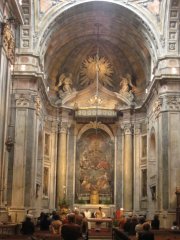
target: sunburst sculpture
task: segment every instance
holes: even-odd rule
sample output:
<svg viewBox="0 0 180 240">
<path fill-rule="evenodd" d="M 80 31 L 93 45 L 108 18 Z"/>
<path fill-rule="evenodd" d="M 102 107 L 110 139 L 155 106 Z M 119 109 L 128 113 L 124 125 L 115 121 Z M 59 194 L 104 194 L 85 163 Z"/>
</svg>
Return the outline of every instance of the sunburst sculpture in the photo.
<svg viewBox="0 0 180 240">
<path fill-rule="evenodd" d="M 97 77 L 97 70 L 98 72 L 98 79 L 99 83 L 100 83 L 106 87 L 113 87 L 112 81 L 113 82 L 112 78 L 111 78 L 113 73 L 113 69 L 109 61 L 104 57 L 97 58 L 97 56 L 93 56 L 95 57 L 88 57 L 82 64 L 80 71 L 80 84 L 82 87 L 86 87 L 92 83 L 96 81 Z"/>
</svg>

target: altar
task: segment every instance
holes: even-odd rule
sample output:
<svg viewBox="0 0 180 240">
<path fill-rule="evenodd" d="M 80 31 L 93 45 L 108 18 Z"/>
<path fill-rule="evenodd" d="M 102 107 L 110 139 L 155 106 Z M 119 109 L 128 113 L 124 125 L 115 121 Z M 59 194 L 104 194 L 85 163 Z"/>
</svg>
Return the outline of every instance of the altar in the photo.
<svg viewBox="0 0 180 240">
<path fill-rule="evenodd" d="M 96 218 L 88 218 L 87 221 L 92 224 L 89 225 L 91 226 L 89 230 L 89 237 L 92 238 L 99 238 L 103 236 L 104 236 L 104 239 L 108 237 L 109 239 L 112 238 L 112 226 L 113 228 L 112 219 L 110 218 L 100 218 L 102 219 Z M 96 223 L 101 223 L 100 227 L 96 228 L 97 227 Z"/>
<path fill-rule="evenodd" d="M 114 217 L 114 213 L 116 210 L 115 205 L 111 205 L 99 204 L 74 204 L 73 207 L 78 209 L 80 213 L 81 212 L 85 212 L 88 209 L 91 213 L 92 218 L 90 218 L 90 221 L 94 221 L 92 220 L 97 218 L 94 218 L 94 214 L 98 209 L 100 206 L 105 214 L 105 218 L 103 219 L 110 219 Z"/>
<path fill-rule="evenodd" d="M 105 228 L 109 229 L 112 233 L 112 218 L 88 218 L 87 221 L 93 223 L 100 223 L 105 225 Z"/>
</svg>

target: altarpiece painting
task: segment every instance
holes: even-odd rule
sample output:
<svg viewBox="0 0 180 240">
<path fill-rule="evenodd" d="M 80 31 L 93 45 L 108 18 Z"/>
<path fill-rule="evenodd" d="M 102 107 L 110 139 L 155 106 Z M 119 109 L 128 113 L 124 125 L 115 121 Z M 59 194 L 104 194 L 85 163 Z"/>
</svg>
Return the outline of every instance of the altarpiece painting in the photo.
<svg viewBox="0 0 180 240">
<path fill-rule="evenodd" d="M 98 131 L 94 129 L 90 129 L 83 134 L 77 143 L 76 166 L 76 182 L 75 187 L 76 197 L 75 202 L 84 201 L 85 203 L 89 203 L 89 198 L 92 191 L 98 192 L 100 199 L 100 203 L 113 203 L 113 193 L 114 185 L 113 187 L 114 179 L 114 144 L 106 132 L 102 130 L 98 129 Z"/>
</svg>

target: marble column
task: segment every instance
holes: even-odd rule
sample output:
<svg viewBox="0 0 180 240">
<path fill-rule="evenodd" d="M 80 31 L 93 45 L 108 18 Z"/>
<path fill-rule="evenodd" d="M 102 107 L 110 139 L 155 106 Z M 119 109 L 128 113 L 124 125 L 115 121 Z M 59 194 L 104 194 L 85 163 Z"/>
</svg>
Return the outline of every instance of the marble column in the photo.
<svg viewBox="0 0 180 240">
<path fill-rule="evenodd" d="M 59 131 L 59 135 L 58 152 L 57 171 L 57 204 L 58 206 L 58 202 L 63 200 L 66 196 L 66 181 L 67 163 L 67 123 L 65 122 L 61 122 Z"/>
<path fill-rule="evenodd" d="M 132 211 L 133 205 L 133 171 L 132 152 L 132 128 L 131 124 L 126 124 L 124 127 L 124 134 L 125 132 L 124 139 L 124 160 L 123 183 L 124 183 L 123 185 L 124 191 L 123 189 L 124 196 L 123 198 L 124 206 L 123 206 L 125 211 Z"/>
</svg>

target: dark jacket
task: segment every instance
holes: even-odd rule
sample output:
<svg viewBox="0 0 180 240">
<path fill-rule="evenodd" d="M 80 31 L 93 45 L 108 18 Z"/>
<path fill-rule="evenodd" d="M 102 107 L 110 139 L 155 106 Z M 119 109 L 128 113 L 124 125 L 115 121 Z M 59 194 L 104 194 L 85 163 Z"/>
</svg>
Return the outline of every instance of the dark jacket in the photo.
<svg viewBox="0 0 180 240">
<path fill-rule="evenodd" d="M 62 225 L 61 232 L 61 234 L 64 240 L 77 240 L 81 235 L 81 229 L 80 225 L 72 223 L 69 223 Z"/>
<path fill-rule="evenodd" d="M 154 240 L 154 233 L 150 231 L 141 231 L 143 232 L 139 232 L 139 235 L 138 240 Z"/>
<path fill-rule="evenodd" d="M 32 223 L 30 218 L 26 218 L 26 219 L 22 224 L 21 233 L 25 235 L 32 235 L 34 233 L 35 229 L 33 222 Z"/>
</svg>

